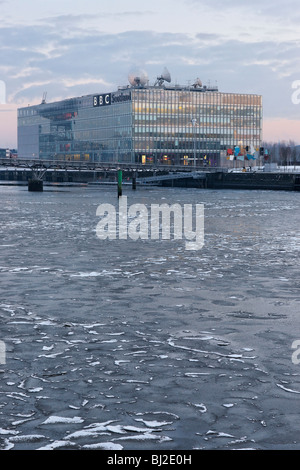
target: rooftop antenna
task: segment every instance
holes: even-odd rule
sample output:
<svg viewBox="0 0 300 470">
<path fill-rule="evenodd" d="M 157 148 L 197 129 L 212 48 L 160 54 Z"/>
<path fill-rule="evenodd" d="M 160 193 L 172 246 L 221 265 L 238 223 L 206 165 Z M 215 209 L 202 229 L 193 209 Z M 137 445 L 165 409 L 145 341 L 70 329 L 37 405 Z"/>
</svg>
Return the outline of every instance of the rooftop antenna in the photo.
<svg viewBox="0 0 300 470">
<path fill-rule="evenodd" d="M 169 83 L 171 82 L 171 77 L 170 73 L 166 67 L 165 67 L 161 75 L 157 77 L 157 79 L 154 85 L 155 86 L 162 86 L 165 81 Z"/>
<path fill-rule="evenodd" d="M 41 104 L 45 104 L 46 103 L 47 91 L 44 91 L 43 94 L 43 96 Z"/>
</svg>

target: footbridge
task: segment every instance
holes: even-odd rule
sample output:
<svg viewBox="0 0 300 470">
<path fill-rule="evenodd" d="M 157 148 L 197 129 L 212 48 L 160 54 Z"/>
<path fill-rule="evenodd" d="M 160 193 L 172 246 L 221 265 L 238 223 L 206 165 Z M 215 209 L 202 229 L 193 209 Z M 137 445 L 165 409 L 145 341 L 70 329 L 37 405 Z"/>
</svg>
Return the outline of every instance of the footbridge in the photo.
<svg viewBox="0 0 300 470">
<path fill-rule="evenodd" d="M 63 160 L 51 160 L 29 159 L 22 159 L 2 158 L 0 161 L 0 169 L 10 168 L 15 169 L 48 170 L 64 170 L 69 171 L 73 170 L 82 171 L 115 171 L 119 169 L 126 171 L 135 171 L 139 172 L 144 171 L 163 171 L 167 173 L 179 171 L 183 173 L 190 173 L 197 169 L 191 165 L 171 165 L 156 163 L 147 163 L 149 164 L 122 162 L 97 162 L 85 161 Z M 219 171 L 222 169 L 215 167 L 200 167 L 206 172 L 212 172 Z"/>
<path fill-rule="evenodd" d="M 92 184 L 96 185 L 121 183 L 132 184 L 133 190 L 138 186 L 162 186 L 219 189 L 254 189 L 259 190 L 263 189 L 300 191 L 300 172 L 294 173 L 283 172 L 245 171 L 213 167 L 203 167 L 151 164 L 108 162 L 64 161 L 49 161 L 33 159 L 6 159 L 0 159 L 0 183 L 5 184 L 15 181 L 21 182 L 28 185 L 29 190 L 43 191 L 43 183 L 54 184 Z"/>
<path fill-rule="evenodd" d="M 193 166 L 186 166 L 159 164 L 152 164 L 109 162 L 65 161 L 26 159 L 2 159 L 0 162 L 0 180 L 19 181 L 29 181 L 34 180 L 37 186 L 43 182 L 56 183 L 92 183 L 96 184 L 111 183 L 115 182 L 119 171 L 122 171 L 123 181 L 134 180 L 136 185 L 186 186 L 193 186 L 197 180 L 197 186 L 205 187 L 206 175 L 213 172 L 220 171 L 226 171 L 218 168 L 207 168 L 197 172 Z"/>
</svg>

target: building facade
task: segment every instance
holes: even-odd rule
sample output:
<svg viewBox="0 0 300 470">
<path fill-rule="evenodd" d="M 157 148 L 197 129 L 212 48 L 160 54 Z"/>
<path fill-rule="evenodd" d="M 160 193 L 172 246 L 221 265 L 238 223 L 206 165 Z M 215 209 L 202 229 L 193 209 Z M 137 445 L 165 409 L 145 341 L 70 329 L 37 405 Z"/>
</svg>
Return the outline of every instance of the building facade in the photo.
<svg viewBox="0 0 300 470">
<path fill-rule="evenodd" d="M 122 162 L 147 164 L 155 163 L 206 166 L 228 166 L 231 152 L 235 147 L 239 146 L 239 155 L 246 155 L 248 148 L 259 149 L 261 141 L 262 121 L 262 99 L 261 95 L 247 94 L 221 93 L 215 88 L 206 87 L 198 84 L 192 87 L 170 86 L 139 85 L 120 87 L 116 92 L 84 96 L 51 103 L 43 103 L 18 109 L 18 158 L 102 162 Z"/>
</svg>

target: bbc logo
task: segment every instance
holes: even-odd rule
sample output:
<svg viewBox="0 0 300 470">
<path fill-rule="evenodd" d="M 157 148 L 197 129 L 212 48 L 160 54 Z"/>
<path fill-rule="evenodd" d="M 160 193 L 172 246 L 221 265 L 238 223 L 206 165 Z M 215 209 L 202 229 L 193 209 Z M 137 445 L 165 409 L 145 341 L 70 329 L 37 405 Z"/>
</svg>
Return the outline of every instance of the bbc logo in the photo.
<svg viewBox="0 0 300 470">
<path fill-rule="evenodd" d="M 93 106 L 95 107 L 111 105 L 111 93 L 109 93 L 107 94 L 97 95 L 93 97 Z"/>
<path fill-rule="evenodd" d="M 0 104 L 6 104 L 6 86 L 4 81 L 0 80 Z"/>
</svg>

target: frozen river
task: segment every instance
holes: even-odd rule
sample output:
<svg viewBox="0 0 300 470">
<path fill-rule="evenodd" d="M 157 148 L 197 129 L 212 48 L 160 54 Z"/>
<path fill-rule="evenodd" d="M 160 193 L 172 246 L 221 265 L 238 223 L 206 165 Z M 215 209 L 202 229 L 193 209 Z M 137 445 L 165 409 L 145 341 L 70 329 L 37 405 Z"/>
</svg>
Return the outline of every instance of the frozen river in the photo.
<svg viewBox="0 0 300 470">
<path fill-rule="evenodd" d="M 291 344 L 300 339 L 300 279 L 299 270 L 300 228 L 299 192 L 209 190 L 164 188 L 124 190 L 129 204 L 141 203 L 148 207 L 153 203 L 205 204 L 205 245 L 200 251 L 187 251 L 182 240 L 100 240 L 96 235 L 98 205 L 103 203 L 118 204 L 116 187 L 45 187 L 43 193 L 29 193 L 26 187 L 0 186 L 0 339 L 5 345 L 5 360 L 0 366 L 0 449 L 122 449 L 127 450 L 158 449 L 300 449 L 299 413 L 300 405 L 300 365 Z"/>
</svg>

